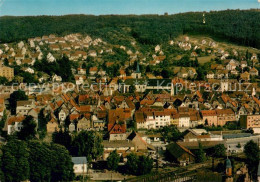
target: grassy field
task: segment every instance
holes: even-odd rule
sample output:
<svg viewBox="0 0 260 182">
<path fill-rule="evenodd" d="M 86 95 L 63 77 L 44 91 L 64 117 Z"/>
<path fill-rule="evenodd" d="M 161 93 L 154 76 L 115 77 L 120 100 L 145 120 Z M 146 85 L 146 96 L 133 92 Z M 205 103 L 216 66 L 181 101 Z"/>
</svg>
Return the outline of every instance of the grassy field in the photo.
<svg viewBox="0 0 260 182">
<path fill-rule="evenodd" d="M 215 56 L 211 55 L 213 56 L 198 57 L 198 60 L 199 64 L 203 64 L 202 65 L 206 63 L 211 61 L 211 59 L 215 59 Z"/>
</svg>

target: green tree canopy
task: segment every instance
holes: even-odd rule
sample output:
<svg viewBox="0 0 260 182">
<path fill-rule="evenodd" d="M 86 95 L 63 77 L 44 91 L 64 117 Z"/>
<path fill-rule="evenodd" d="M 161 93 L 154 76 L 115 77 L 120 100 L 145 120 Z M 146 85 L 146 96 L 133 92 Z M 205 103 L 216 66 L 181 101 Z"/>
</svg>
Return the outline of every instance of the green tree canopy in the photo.
<svg viewBox="0 0 260 182">
<path fill-rule="evenodd" d="M 110 153 L 109 157 L 107 159 L 107 164 L 109 169 L 113 170 L 117 170 L 119 162 L 120 162 L 120 157 L 116 150 L 114 150 L 114 151 Z"/>
<path fill-rule="evenodd" d="M 17 133 L 18 138 L 22 140 L 27 140 L 34 139 L 36 136 L 36 127 L 37 125 L 33 117 L 29 115 L 22 121 L 22 127 L 20 131 L 20 132 Z"/>
<path fill-rule="evenodd" d="M 96 159 L 102 155 L 104 149 L 102 143 L 103 139 L 101 134 L 95 131 L 81 131 L 81 132 L 77 134 L 72 142 L 72 146 L 71 151 L 72 155 L 77 156 L 85 156 L 89 159 Z"/>
<path fill-rule="evenodd" d="M 248 167 L 250 171 L 250 173 L 255 175 L 256 173 L 259 161 L 259 148 L 257 144 L 258 143 L 256 143 L 252 140 L 248 141 L 244 147 L 244 152 L 246 156 L 247 160 Z"/>
<path fill-rule="evenodd" d="M 1 166 L 4 176 L 2 177 L 4 177 L 3 181 L 24 181 L 29 179 L 30 169 L 28 160 L 29 158 L 29 153 L 27 149 L 27 146 L 25 142 L 14 139 L 15 140 L 9 140 L 7 144 L 2 147 L 2 153 L 3 151 L 2 158 L 2 166 Z"/>
<path fill-rule="evenodd" d="M 204 151 L 203 148 L 202 144 L 200 142 L 199 144 L 199 149 L 200 150 L 196 151 L 195 155 L 196 153 L 196 162 L 201 163 L 199 162 L 204 162 L 206 160 L 206 156 Z"/>
<path fill-rule="evenodd" d="M 28 96 L 26 95 L 24 91 L 20 90 L 16 91 L 14 91 L 11 95 L 10 93 L 9 104 L 12 114 L 15 114 L 17 101 L 24 100 L 28 100 Z"/>
</svg>

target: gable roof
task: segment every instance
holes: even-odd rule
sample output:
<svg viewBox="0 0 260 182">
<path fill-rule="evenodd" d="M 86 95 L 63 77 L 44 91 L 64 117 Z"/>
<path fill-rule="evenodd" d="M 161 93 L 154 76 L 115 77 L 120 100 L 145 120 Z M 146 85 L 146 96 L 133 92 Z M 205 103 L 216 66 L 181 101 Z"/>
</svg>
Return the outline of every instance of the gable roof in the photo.
<svg viewBox="0 0 260 182">
<path fill-rule="evenodd" d="M 171 143 L 173 144 L 169 144 L 167 147 L 167 150 L 173 157 L 177 159 L 185 153 L 188 153 L 190 155 L 195 156 L 192 152 L 183 146 L 177 143 Z"/>
</svg>

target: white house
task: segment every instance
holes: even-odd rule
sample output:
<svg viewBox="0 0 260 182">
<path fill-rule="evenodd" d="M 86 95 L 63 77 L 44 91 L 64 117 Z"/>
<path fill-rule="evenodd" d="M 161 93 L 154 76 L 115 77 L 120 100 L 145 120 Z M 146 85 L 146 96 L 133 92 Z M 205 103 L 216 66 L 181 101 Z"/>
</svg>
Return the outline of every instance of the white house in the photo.
<svg viewBox="0 0 260 182">
<path fill-rule="evenodd" d="M 87 161 L 86 157 L 72 157 L 73 166 L 74 172 L 76 175 L 83 175 L 87 173 Z"/>
<path fill-rule="evenodd" d="M 13 117 L 9 117 L 7 121 L 7 134 L 9 135 L 15 132 L 19 132 L 21 130 L 22 126 L 22 122 L 25 118 L 25 116 L 11 116 Z"/>
<path fill-rule="evenodd" d="M 55 82 L 56 81 L 57 82 L 61 82 L 62 81 L 62 77 L 55 74 L 56 75 L 52 76 L 52 81 Z"/>
<path fill-rule="evenodd" d="M 50 63 L 56 61 L 56 60 L 52 54 L 50 53 L 48 53 L 47 57 L 47 61 Z"/>
<path fill-rule="evenodd" d="M 190 116 L 187 114 L 180 114 L 179 119 L 179 127 L 183 127 L 188 128 L 190 127 Z"/>
<path fill-rule="evenodd" d="M 17 101 L 16 114 L 27 115 L 30 110 L 36 107 L 35 106 L 35 105 L 33 101 Z"/>
<path fill-rule="evenodd" d="M 22 69 L 22 70 L 29 73 L 34 74 L 35 71 L 33 71 L 35 70 L 29 67 L 25 68 Z"/>
<path fill-rule="evenodd" d="M 137 123 L 137 127 L 138 129 L 142 128 L 149 129 L 158 129 L 162 127 L 170 125 L 170 114 L 167 113 L 162 111 L 157 111 L 155 112 L 146 112 L 145 111 L 144 116 L 140 116 L 140 112 L 138 115 L 136 113 L 136 117 L 143 118 L 141 117 L 145 118 L 141 121 L 138 121 Z"/>
</svg>

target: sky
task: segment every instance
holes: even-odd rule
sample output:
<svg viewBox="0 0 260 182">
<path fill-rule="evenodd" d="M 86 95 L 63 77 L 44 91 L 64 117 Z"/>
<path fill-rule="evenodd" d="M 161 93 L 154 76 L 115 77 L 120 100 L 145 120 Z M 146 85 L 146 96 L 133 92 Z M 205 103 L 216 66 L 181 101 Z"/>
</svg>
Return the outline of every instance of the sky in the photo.
<svg viewBox="0 0 260 182">
<path fill-rule="evenodd" d="M 91 14 L 95 15 L 114 14 L 164 14 L 166 11 L 170 14 L 174 14 L 182 12 L 195 11 L 225 10 L 226 9 L 243 9 L 260 8 L 260 3 L 258 3 L 258 0 L 0 0 L 0 16 L 9 15 L 17 16 L 36 15 L 54 15 L 77 14 Z"/>
</svg>

